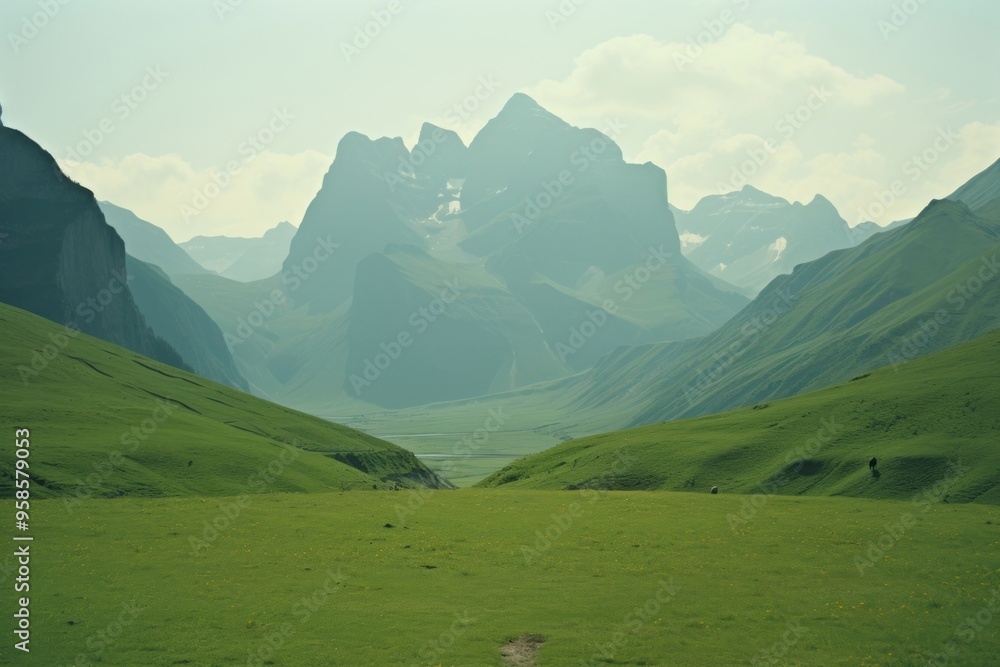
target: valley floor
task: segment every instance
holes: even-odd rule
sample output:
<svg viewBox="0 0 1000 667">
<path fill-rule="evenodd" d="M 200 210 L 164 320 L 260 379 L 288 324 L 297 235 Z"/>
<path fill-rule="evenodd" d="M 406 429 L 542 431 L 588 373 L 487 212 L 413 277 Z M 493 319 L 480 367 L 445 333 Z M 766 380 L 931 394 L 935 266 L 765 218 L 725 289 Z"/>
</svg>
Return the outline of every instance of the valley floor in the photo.
<svg viewBox="0 0 1000 667">
<path fill-rule="evenodd" d="M 235 498 L 110 499 L 84 501 L 70 513 L 60 499 L 33 502 L 32 652 L 16 655 L 9 636 L 0 650 L 0 663 L 44 665 L 477 665 L 533 664 L 505 663 L 500 651 L 512 638 L 537 636 L 521 643 L 522 655 L 545 665 L 993 665 L 1000 645 L 1000 508 L 994 506 L 914 503 L 840 498 L 719 495 L 654 492 L 423 491 L 256 495 L 245 501 Z M 15 574 L 11 555 L 0 564 L 7 592 Z"/>
</svg>

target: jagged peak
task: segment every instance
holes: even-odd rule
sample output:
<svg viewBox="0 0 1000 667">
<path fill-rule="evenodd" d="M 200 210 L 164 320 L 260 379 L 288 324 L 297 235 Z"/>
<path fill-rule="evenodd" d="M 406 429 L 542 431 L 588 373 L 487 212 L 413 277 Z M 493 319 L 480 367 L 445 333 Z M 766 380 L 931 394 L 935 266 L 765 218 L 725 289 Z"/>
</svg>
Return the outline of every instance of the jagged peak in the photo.
<svg viewBox="0 0 1000 667">
<path fill-rule="evenodd" d="M 566 122 L 540 105 L 531 97 L 523 93 L 515 93 L 506 103 L 493 121 L 504 121 L 543 120 L 550 123 L 555 122 L 569 126 Z"/>
<path fill-rule="evenodd" d="M 465 145 L 461 138 L 455 131 L 440 127 L 429 122 L 424 122 L 421 127 L 418 140 L 418 144 L 422 144 L 427 141 L 432 141 L 438 143 L 452 144 L 456 143 L 465 149 Z"/>
</svg>

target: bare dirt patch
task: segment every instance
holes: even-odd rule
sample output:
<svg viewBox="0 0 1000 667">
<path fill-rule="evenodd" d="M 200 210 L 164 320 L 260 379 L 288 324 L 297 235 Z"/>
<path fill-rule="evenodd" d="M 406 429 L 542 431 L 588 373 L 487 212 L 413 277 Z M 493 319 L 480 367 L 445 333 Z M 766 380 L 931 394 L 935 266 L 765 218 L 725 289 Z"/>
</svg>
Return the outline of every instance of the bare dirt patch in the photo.
<svg viewBox="0 0 1000 667">
<path fill-rule="evenodd" d="M 537 654 L 545 640 L 544 636 L 536 634 L 524 634 L 501 647 L 500 652 L 506 665 L 513 667 L 532 667 L 536 664 Z"/>
</svg>

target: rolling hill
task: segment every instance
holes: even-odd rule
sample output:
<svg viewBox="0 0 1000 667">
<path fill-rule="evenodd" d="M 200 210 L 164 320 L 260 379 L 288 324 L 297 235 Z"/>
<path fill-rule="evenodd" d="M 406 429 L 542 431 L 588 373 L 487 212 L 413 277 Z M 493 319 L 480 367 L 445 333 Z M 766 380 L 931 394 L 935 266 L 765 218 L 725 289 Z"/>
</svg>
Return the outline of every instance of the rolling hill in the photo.
<svg viewBox="0 0 1000 667">
<path fill-rule="evenodd" d="M 354 430 L 269 403 L 83 334 L 78 334 L 22 310 L 0 304 L 0 324 L 5 334 L 0 342 L 0 398 L 5 406 L 0 422 L 5 430 L 30 429 L 32 497 L 80 498 L 129 496 L 232 495 L 270 491 L 314 492 L 318 491 L 446 485 L 407 451 Z M 0 483 L 4 493 L 13 492 L 13 468 L 4 470 Z"/>
<path fill-rule="evenodd" d="M 1000 329 L 956 347 L 895 368 L 885 367 L 830 388 L 724 413 L 572 440 L 509 465 L 481 482 L 484 487 L 547 489 L 600 488 L 643 490 L 704 491 L 717 484 L 723 493 L 839 495 L 885 499 L 907 499 L 941 481 L 944 501 L 1000 504 L 1000 368 Z M 878 457 L 880 477 L 870 476 L 867 463 L 872 456 Z M 620 474 L 608 475 L 609 466 L 621 460 Z"/>
</svg>

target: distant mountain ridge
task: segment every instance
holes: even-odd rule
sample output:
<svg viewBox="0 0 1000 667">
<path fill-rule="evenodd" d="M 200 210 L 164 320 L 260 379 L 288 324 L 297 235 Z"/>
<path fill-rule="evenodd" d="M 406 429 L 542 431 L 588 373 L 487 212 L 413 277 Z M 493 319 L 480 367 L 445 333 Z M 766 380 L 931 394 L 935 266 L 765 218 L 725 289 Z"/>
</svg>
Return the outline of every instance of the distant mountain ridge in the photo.
<svg viewBox="0 0 1000 667">
<path fill-rule="evenodd" d="M 291 241 L 297 230 L 295 226 L 286 221 L 280 223 L 257 238 L 216 236 L 197 236 L 179 245 L 206 270 L 215 272 L 227 278 L 241 282 L 250 282 L 270 277 L 278 273 L 289 252 Z"/>
<path fill-rule="evenodd" d="M 137 259 L 157 266 L 171 276 L 178 275 L 207 273 L 208 271 L 172 240 L 164 230 L 153 224 L 140 218 L 131 211 L 106 201 L 99 201 L 99 205 L 107 223 L 115 229 L 125 242 L 128 253 Z"/>
<path fill-rule="evenodd" d="M 809 204 L 791 203 L 747 185 L 741 191 L 705 197 L 690 211 L 675 213 L 679 230 L 685 240 L 685 255 L 698 266 L 716 276 L 757 293 L 779 275 L 789 273 L 798 264 L 818 259 L 828 252 L 852 246 L 856 243 L 850 229 L 831 202 L 821 195 L 816 195 Z"/>
</svg>

